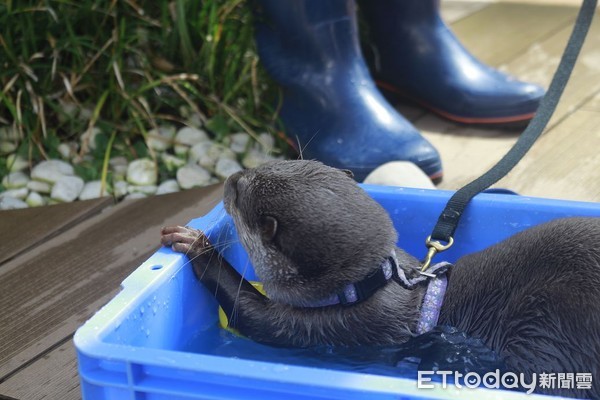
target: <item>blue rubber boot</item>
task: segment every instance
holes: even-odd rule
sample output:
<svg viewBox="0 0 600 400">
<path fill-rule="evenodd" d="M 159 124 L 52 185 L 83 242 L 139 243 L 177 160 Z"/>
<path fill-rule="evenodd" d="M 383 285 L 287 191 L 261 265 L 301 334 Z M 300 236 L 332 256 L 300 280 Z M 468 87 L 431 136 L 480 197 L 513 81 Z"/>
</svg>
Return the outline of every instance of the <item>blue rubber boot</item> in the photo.
<svg viewBox="0 0 600 400">
<path fill-rule="evenodd" d="M 280 115 L 288 137 L 299 145 L 301 156 L 306 159 L 317 159 L 331 166 L 351 170 L 360 182 L 376 167 L 393 160 L 411 161 L 418 166 L 434 181 L 442 178 L 441 160 L 435 148 L 420 135 L 418 131 L 389 104 L 374 84 L 359 47 L 354 0 L 260 0 L 257 15 L 256 40 L 261 61 L 267 71 L 283 89 L 283 103 Z"/>
<path fill-rule="evenodd" d="M 371 68 L 381 89 L 411 100 L 450 120 L 461 123 L 491 125 L 524 125 L 532 118 L 544 94 L 544 89 L 536 85 L 522 82 L 481 63 L 466 50 L 442 20 L 439 13 L 439 0 L 368 0 L 360 2 L 360 9 L 364 14 L 376 51 L 376 63 Z"/>
</svg>

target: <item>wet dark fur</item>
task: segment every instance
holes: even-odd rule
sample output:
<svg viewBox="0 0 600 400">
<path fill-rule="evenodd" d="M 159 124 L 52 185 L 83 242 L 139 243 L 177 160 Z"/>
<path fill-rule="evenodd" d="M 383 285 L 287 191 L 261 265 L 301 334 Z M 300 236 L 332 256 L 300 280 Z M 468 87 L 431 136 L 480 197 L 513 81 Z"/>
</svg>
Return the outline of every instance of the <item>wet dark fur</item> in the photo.
<svg viewBox="0 0 600 400">
<path fill-rule="evenodd" d="M 246 248 L 269 297 L 262 296 L 227 263 L 218 256 L 201 232 L 182 227 L 164 228 L 162 242 L 190 255 L 196 275 L 212 291 L 230 318 L 231 324 L 246 336 L 263 343 L 285 346 L 387 344 L 402 343 L 414 335 L 424 288 L 407 291 L 395 283 L 389 283 L 366 301 L 349 307 L 302 308 L 304 301 L 320 299 L 352 282 L 359 281 L 375 269 L 395 248 L 397 235 L 385 210 L 362 191 L 346 173 L 312 161 L 286 161 L 272 163 L 234 175 L 225 184 L 225 207 L 233 217 L 242 245 Z M 529 381 L 532 372 L 592 372 L 593 378 L 592 391 L 553 391 L 560 394 L 600 397 L 600 237 L 600 218 L 574 218 L 559 220 L 527 230 L 481 252 L 462 257 L 453 268 L 439 323 L 454 326 L 485 341 L 488 346 L 503 356 L 510 372 L 524 372 Z M 418 260 L 396 248 L 401 267 L 410 275 L 419 267 Z"/>
</svg>

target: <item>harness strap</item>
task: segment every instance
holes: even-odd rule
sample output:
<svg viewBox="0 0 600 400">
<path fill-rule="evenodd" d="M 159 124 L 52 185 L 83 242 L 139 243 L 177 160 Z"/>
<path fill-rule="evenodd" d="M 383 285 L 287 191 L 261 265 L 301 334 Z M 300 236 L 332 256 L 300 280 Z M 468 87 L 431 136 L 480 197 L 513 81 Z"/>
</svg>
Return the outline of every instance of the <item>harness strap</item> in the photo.
<svg viewBox="0 0 600 400">
<path fill-rule="evenodd" d="M 302 307 L 317 308 L 341 304 L 339 305 L 348 306 L 353 305 L 363 301 L 369 298 L 377 291 L 387 284 L 393 277 L 397 269 L 399 269 L 395 251 L 392 251 L 392 254 L 387 258 L 383 262 L 377 269 L 360 281 L 346 285 L 341 291 L 333 293 L 328 297 L 317 301 L 310 301 Z"/>
<path fill-rule="evenodd" d="M 583 0 L 576 22 L 558 67 L 547 92 L 543 98 L 534 117 L 509 152 L 495 165 L 483 175 L 462 188 L 453 195 L 442 212 L 433 230 L 431 237 L 434 241 L 441 241 L 449 243 L 453 236 L 466 206 L 473 197 L 495 183 L 508 173 L 520 160 L 527 152 L 542 133 L 553 113 L 568 81 L 592 21 L 595 12 L 597 0 Z"/>
</svg>

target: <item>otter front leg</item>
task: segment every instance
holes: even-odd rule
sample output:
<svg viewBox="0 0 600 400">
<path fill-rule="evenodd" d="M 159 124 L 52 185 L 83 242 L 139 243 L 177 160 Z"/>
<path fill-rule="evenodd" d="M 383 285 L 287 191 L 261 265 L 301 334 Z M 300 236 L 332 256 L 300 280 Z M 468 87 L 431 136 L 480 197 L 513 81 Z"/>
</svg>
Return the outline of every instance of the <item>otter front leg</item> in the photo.
<svg viewBox="0 0 600 400">
<path fill-rule="evenodd" d="M 217 252 L 203 232 L 188 227 L 176 226 L 162 229 L 161 243 L 172 248 L 173 250 L 187 255 L 191 262 L 195 275 L 214 296 L 227 315 L 230 327 L 237 329 L 245 336 L 255 341 L 270 345 L 303 347 L 318 344 L 337 342 L 344 344 L 348 341 L 345 337 L 328 338 L 326 332 L 344 332 L 345 326 L 338 326 L 340 319 L 322 315 L 322 311 L 300 309 L 273 302 L 259 292 L 246 280 Z"/>
<path fill-rule="evenodd" d="M 269 300 L 259 292 L 245 279 L 217 252 L 203 232 L 192 228 L 179 226 L 161 228 L 161 243 L 166 246 L 171 247 L 174 251 L 186 254 L 191 261 L 194 273 L 200 281 L 214 296 L 225 312 L 231 325 L 235 327 L 235 323 L 239 318 L 239 308 L 251 304 L 262 306 Z"/>
</svg>

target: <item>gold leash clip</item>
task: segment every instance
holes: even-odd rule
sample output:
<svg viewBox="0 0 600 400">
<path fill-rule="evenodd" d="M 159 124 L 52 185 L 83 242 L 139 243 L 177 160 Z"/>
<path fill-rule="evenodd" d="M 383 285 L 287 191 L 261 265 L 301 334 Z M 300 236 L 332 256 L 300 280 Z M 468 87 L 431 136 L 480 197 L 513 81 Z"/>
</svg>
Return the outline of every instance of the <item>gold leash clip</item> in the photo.
<svg viewBox="0 0 600 400">
<path fill-rule="evenodd" d="M 454 242 L 452 237 L 449 237 L 448 244 L 444 245 L 437 241 L 432 241 L 429 235 L 426 240 L 426 245 L 428 249 L 427 254 L 423 262 L 422 267 L 420 273 L 423 275 L 431 276 L 431 274 L 427 274 L 425 271 L 429 268 L 433 257 L 439 252 L 445 251 L 452 246 Z"/>
</svg>

